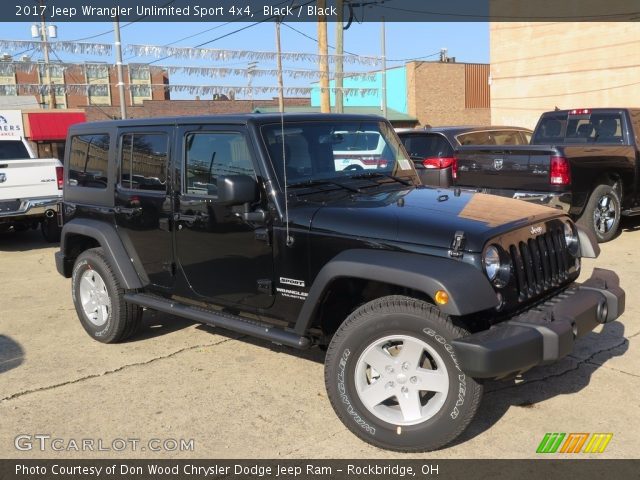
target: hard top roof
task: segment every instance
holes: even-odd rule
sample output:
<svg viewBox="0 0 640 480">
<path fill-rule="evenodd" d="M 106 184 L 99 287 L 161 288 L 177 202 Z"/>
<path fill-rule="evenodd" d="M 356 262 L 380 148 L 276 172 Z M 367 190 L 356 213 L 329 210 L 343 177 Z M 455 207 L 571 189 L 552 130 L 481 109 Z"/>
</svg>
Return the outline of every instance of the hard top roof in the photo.
<svg viewBox="0 0 640 480">
<path fill-rule="evenodd" d="M 120 128 L 171 125 L 216 124 L 230 124 L 239 125 L 254 124 L 258 125 L 274 123 L 280 123 L 282 116 L 286 122 L 319 121 L 377 121 L 384 120 L 381 116 L 360 114 L 334 114 L 312 113 L 286 113 L 282 115 L 278 113 L 249 113 L 245 114 L 229 114 L 194 116 L 159 117 L 82 123 L 71 126 L 73 130 L 94 130 L 102 128 Z"/>
</svg>

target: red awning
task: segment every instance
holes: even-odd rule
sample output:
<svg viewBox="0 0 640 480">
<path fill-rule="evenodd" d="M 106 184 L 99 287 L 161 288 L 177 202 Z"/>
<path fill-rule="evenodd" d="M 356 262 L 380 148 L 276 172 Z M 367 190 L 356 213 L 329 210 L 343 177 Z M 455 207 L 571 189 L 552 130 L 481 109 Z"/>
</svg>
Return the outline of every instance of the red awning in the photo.
<svg viewBox="0 0 640 480">
<path fill-rule="evenodd" d="M 85 122 L 86 118 L 84 113 L 72 112 L 44 112 L 40 113 L 27 113 L 28 118 L 30 135 L 29 139 L 33 141 L 47 141 L 62 140 L 66 139 L 67 131 L 70 126 L 77 123 Z"/>
</svg>

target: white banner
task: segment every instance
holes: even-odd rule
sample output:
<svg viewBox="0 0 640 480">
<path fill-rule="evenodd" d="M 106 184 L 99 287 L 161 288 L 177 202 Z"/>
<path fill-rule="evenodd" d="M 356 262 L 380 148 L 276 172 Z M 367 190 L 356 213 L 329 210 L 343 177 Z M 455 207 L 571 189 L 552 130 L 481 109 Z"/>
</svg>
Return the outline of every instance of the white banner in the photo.
<svg viewBox="0 0 640 480">
<path fill-rule="evenodd" d="M 22 117 L 22 112 L 19 110 L 0 110 L 0 140 L 20 140 L 24 135 L 24 129 Z"/>
</svg>

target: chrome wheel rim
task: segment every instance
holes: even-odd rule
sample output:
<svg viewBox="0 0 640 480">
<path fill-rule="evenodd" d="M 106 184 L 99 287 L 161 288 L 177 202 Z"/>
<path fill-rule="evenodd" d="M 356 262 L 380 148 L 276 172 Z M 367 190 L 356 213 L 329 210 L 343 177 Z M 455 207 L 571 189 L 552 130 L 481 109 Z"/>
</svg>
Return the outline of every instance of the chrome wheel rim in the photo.
<svg viewBox="0 0 640 480">
<path fill-rule="evenodd" d="M 601 234 L 609 233 L 612 229 L 616 220 L 616 214 L 615 201 L 611 194 L 605 194 L 599 198 L 594 211 L 594 222 L 595 230 Z"/>
<path fill-rule="evenodd" d="M 94 270 L 90 269 L 83 273 L 80 280 L 79 291 L 81 304 L 84 312 L 89 321 L 94 325 L 98 327 L 102 326 L 107 322 L 111 307 L 111 303 L 105 282 L 99 274 Z"/>
<path fill-rule="evenodd" d="M 404 335 L 394 335 L 378 339 L 364 350 L 357 362 L 355 372 L 355 387 L 360 400 L 369 412 L 381 420 L 394 425 L 413 425 L 426 421 L 439 412 L 446 400 L 449 388 L 449 378 L 447 369 L 441 356 L 427 343 L 415 337 Z"/>
</svg>

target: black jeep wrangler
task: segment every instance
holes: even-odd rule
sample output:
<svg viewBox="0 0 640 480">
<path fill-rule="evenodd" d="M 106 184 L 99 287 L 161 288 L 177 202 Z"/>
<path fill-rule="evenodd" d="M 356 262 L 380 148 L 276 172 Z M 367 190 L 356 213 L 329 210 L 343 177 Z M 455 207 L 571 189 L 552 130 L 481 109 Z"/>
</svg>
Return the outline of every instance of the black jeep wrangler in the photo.
<svg viewBox="0 0 640 480">
<path fill-rule="evenodd" d="M 449 443 L 467 427 L 479 407 L 483 378 L 505 378 L 570 354 L 576 339 L 603 323 L 614 321 L 624 312 L 625 295 L 614 272 L 598 269 L 585 283 L 577 284 L 581 257 L 597 257 L 597 243 L 559 210 L 501 197 L 421 186 L 411 161 L 389 123 L 380 117 L 355 115 L 254 115 L 154 119 L 81 124 L 70 128 L 67 146 L 61 247 L 55 258 L 59 273 L 72 280 L 72 297 L 82 325 L 94 339 L 106 343 L 123 341 L 137 331 L 145 307 L 301 349 L 317 346 L 327 348 L 325 378 L 329 399 L 342 422 L 361 439 L 380 447 L 402 451 L 429 451 Z M 354 139 L 363 134 L 380 138 L 371 150 L 353 150 Z"/>
</svg>

